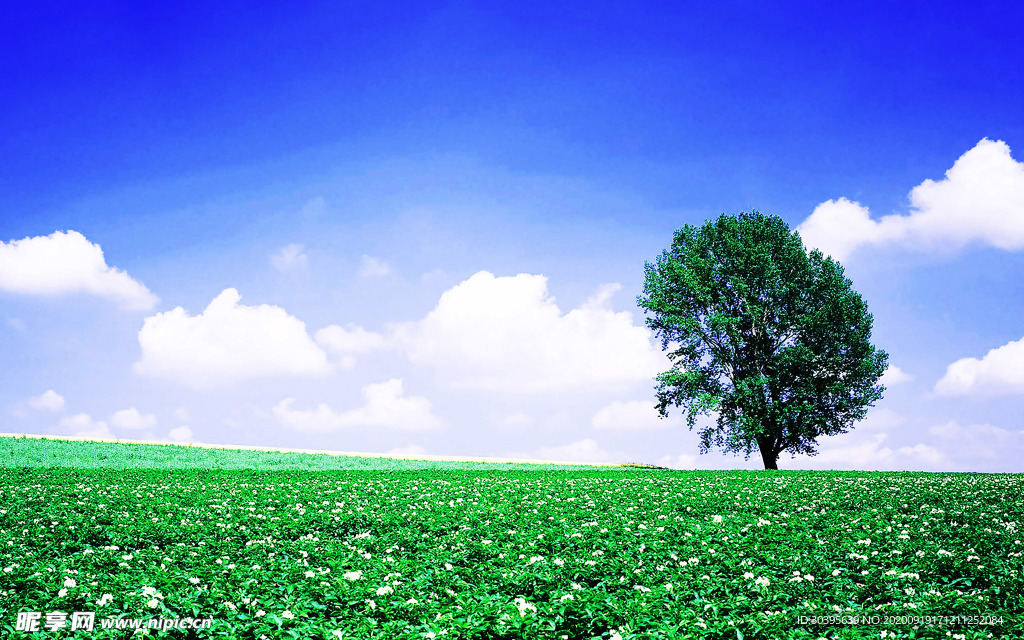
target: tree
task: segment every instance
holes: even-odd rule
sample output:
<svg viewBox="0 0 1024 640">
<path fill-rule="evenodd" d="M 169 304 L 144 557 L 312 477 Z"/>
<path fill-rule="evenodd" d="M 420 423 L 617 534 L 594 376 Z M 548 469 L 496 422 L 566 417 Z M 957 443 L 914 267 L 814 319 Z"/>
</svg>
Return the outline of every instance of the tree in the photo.
<svg viewBox="0 0 1024 640">
<path fill-rule="evenodd" d="M 749 457 L 756 446 L 766 469 L 776 469 L 780 453 L 816 455 L 817 437 L 845 433 L 886 390 L 876 383 L 886 369 L 888 355 L 869 344 L 873 317 L 838 262 L 816 250 L 808 254 L 797 232 L 791 232 L 782 219 L 755 211 L 734 216 L 724 215 L 697 228 L 688 224 L 675 232 L 672 245 L 652 263 L 645 263 L 644 293 L 636 301 L 648 314 L 646 323 L 660 339 L 673 366 L 656 377 L 657 410 L 665 418 L 670 406 L 686 408 L 689 428 L 694 429 L 696 416 L 718 411 L 717 423 L 699 430 L 701 454 L 715 447 Z"/>
</svg>

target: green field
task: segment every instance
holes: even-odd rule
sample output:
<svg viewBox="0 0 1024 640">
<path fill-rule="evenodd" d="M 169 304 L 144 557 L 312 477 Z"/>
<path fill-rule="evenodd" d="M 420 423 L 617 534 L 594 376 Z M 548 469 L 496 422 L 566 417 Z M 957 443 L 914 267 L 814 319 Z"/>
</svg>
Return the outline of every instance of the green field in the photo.
<svg viewBox="0 0 1024 640">
<path fill-rule="evenodd" d="M 122 638 L 126 630 L 16 632 L 18 612 L 95 612 L 96 619 L 213 617 L 210 629 L 150 631 L 151 638 L 500 638 L 676 638 L 755 639 L 804 638 L 1024 638 L 1024 580 L 1021 576 L 1024 475 L 834 472 L 671 472 L 659 470 L 534 467 L 475 469 L 449 464 L 411 469 L 396 461 L 362 469 L 317 467 L 341 462 L 273 463 L 253 454 L 252 469 L 240 468 L 245 453 L 180 447 L 155 448 L 124 461 L 116 445 L 76 445 L 79 456 L 48 441 L 19 441 L 43 446 L 19 467 L 14 444 L 5 443 L 0 480 L 0 624 L 4 637 Z M 867 618 L 858 624 L 823 625 L 841 616 Z M 122 464 L 101 467 L 91 455 Z"/>
<path fill-rule="evenodd" d="M 594 465 L 534 464 L 523 463 L 439 461 L 349 455 L 328 455 L 292 452 L 223 449 L 171 444 L 164 445 L 82 441 L 23 437 L 0 437 L 0 468 L 29 467 L 57 467 L 87 469 L 109 468 L 120 469 L 154 468 L 159 469 L 231 469 L 333 471 L 340 470 L 370 470 L 383 471 L 425 469 L 478 470 L 498 471 L 561 468 L 581 468 L 592 469 Z"/>
</svg>

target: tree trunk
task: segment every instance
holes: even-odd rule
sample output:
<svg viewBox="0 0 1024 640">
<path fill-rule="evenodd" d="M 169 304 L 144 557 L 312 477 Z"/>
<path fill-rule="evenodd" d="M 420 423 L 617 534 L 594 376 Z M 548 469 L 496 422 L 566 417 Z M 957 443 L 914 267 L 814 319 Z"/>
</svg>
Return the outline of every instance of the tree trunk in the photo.
<svg viewBox="0 0 1024 640">
<path fill-rule="evenodd" d="M 778 470 L 777 461 L 778 454 L 773 451 L 773 448 L 766 438 L 757 438 L 758 445 L 762 458 L 765 470 Z"/>
</svg>

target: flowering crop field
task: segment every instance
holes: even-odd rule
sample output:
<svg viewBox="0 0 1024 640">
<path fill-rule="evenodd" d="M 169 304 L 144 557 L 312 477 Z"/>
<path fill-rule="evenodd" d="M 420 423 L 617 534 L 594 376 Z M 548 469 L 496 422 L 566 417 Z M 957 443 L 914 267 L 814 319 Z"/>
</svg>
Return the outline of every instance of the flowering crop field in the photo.
<svg viewBox="0 0 1024 640">
<path fill-rule="evenodd" d="M 671 638 L 758 639 L 803 638 L 1024 638 L 1024 581 L 1021 576 L 1024 475 L 999 475 L 836 472 L 672 472 L 656 470 L 392 470 L 96 469 L 12 467 L 0 471 L 0 620 L 3 638 L 121 638 L 125 629 L 17 631 L 18 612 L 95 612 L 98 618 L 213 618 L 207 630 L 147 630 L 150 636 L 173 638 L 373 638 L 584 639 Z"/>
</svg>

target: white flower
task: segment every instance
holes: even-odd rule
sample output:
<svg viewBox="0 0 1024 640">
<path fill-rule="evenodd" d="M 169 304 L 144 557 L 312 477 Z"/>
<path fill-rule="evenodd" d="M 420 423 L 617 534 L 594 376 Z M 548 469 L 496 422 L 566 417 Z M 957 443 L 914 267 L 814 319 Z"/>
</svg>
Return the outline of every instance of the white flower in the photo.
<svg viewBox="0 0 1024 640">
<path fill-rule="evenodd" d="M 358 580 L 362 578 L 362 573 L 361 569 L 356 571 L 352 571 L 344 573 L 343 577 L 348 580 L 353 581 Z"/>
<path fill-rule="evenodd" d="M 236 610 L 236 605 L 229 601 L 224 601 L 224 605 L 231 610 L 234 611 Z"/>
<path fill-rule="evenodd" d="M 560 597 L 560 601 L 565 602 L 565 601 L 569 601 L 574 599 L 574 596 L 571 594 L 565 594 Z"/>
<path fill-rule="evenodd" d="M 313 578 L 315 575 L 315 573 L 311 570 L 307 571 L 306 571 L 304 575 L 308 578 Z"/>
<path fill-rule="evenodd" d="M 376 591 L 376 595 L 381 596 L 387 595 L 393 593 L 394 589 L 390 586 L 385 586 L 379 587 Z"/>
<path fill-rule="evenodd" d="M 194 585 L 198 585 L 201 581 L 199 578 L 195 577 L 189 577 L 189 582 Z"/>
<path fill-rule="evenodd" d="M 712 517 L 712 521 L 716 523 L 720 523 L 723 519 L 721 515 L 713 515 Z"/>
<path fill-rule="evenodd" d="M 110 602 L 113 598 L 112 594 L 106 593 L 95 603 L 99 606 L 104 606 L 108 602 Z"/>
<path fill-rule="evenodd" d="M 755 577 L 753 573 L 749 572 L 747 572 L 743 574 L 743 577 L 746 579 L 752 579 Z"/>
<path fill-rule="evenodd" d="M 838 569 L 836 569 L 832 571 L 831 575 L 834 577 L 839 576 L 840 574 L 840 570 Z"/>
<path fill-rule="evenodd" d="M 149 596 L 155 596 L 159 597 L 156 588 L 152 587 L 143 587 L 142 594 L 144 597 Z"/>
<path fill-rule="evenodd" d="M 449 563 L 445 563 L 444 566 L 445 569 L 449 571 L 450 571 L 453 569 L 453 565 L 452 565 Z"/>
<path fill-rule="evenodd" d="M 61 588 L 58 592 L 58 597 L 64 597 L 67 593 L 68 592 L 67 588 Z"/>
<path fill-rule="evenodd" d="M 418 602 L 415 598 L 409 598 L 406 602 L 406 604 L 410 604 L 414 605 L 419 603 Z"/>
<path fill-rule="evenodd" d="M 63 583 L 65 587 L 72 588 L 76 587 L 76 582 L 73 578 L 67 577 L 66 577 Z"/>
<path fill-rule="evenodd" d="M 159 605 L 159 601 L 155 598 L 151 598 L 147 603 L 148 608 L 155 608 Z"/>
<path fill-rule="evenodd" d="M 517 597 L 514 601 L 516 606 L 519 611 L 521 616 L 525 616 L 528 611 L 534 613 L 537 611 L 536 606 L 528 602 L 522 597 Z"/>
<path fill-rule="evenodd" d="M 766 577 L 757 577 L 754 582 L 759 585 L 762 585 L 766 587 L 769 586 L 770 582 L 768 578 Z"/>
<path fill-rule="evenodd" d="M 257 617 L 262 617 L 266 615 L 266 613 L 264 610 L 260 609 L 254 614 L 256 618 Z"/>
<path fill-rule="evenodd" d="M 293 613 L 288 610 L 286 610 L 282 612 L 281 617 L 285 619 L 292 619 L 295 617 Z"/>
</svg>

